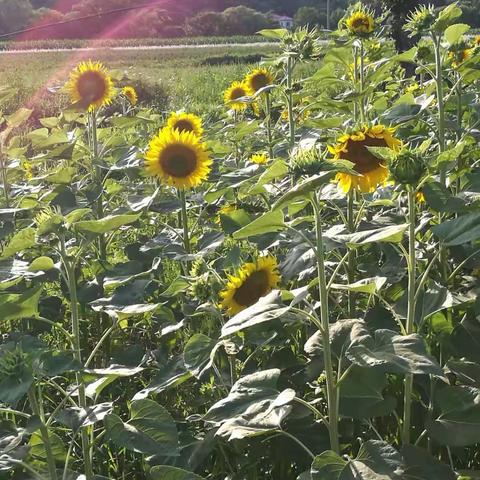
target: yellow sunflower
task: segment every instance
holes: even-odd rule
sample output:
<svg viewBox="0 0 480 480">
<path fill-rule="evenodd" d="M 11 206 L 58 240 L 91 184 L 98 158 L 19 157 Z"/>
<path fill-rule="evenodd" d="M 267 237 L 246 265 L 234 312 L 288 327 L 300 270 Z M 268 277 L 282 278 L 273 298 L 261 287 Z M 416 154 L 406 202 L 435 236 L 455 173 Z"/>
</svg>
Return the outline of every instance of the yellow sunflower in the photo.
<svg viewBox="0 0 480 480">
<path fill-rule="evenodd" d="M 130 86 L 124 86 L 122 90 L 122 94 L 126 97 L 132 106 L 136 105 L 138 101 L 138 96 L 136 91 L 134 87 Z"/>
<path fill-rule="evenodd" d="M 261 165 L 267 163 L 269 158 L 268 157 L 267 153 L 263 152 L 259 153 L 257 153 L 252 155 L 250 159 L 251 162 Z"/>
<path fill-rule="evenodd" d="M 67 90 L 73 103 L 79 104 L 83 108 L 92 111 L 105 105 L 110 104 L 115 93 L 115 91 L 112 80 L 103 64 L 90 61 L 80 63 L 70 74 L 70 78 L 66 85 Z"/>
<path fill-rule="evenodd" d="M 455 51 L 451 51 L 448 53 L 448 57 L 451 62 L 452 66 L 455 68 L 459 68 L 462 64 L 464 62 L 470 58 L 472 58 L 471 57 L 473 53 L 473 49 L 471 48 L 466 48 L 468 49 L 464 49 Z"/>
<path fill-rule="evenodd" d="M 369 151 L 367 147 L 388 147 L 395 151 L 399 151 L 402 143 L 394 137 L 394 129 L 386 127 L 382 125 L 374 125 L 376 126 L 367 127 L 349 134 L 348 133 L 341 136 L 334 147 L 329 146 L 328 149 L 333 154 L 335 159 L 346 159 L 354 164 L 353 169 L 360 175 L 357 176 L 346 173 L 338 173 L 336 179 L 340 189 L 346 193 L 352 189 L 355 189 L 363 193 L 372 192 L 380 185 L 385 183 L 388 177 L 388 172 L 384 160 L 377 158 L 374 154 Z"/>
<path fill-rule="evenodd" d="M 254 94 L 261 89 L 274 83 L 274 77 L 268 69 L 264 68 L 257 68 L 248 74 L 245 79 L 244 82 L 248 89 L 250 95 Z"/>
<path fill-rule="evenodd" d="M 221 215 L 227 215 L 237 210 L 236 206 L 232 204 L 227 204 L 225 205 L 219 209 L 217 217 L 214 223 L 221 224 Z"/>
<path fill-rule="evenodd" d="M 234 81 L 230 86 L 224 93 L 224 103 L 231 108 L 236 111 L 244 111 L 247 107 L 247 103 L 246 103 L 238 99 L 248 96 L 249 94 L 248 88 L 244 82 Z"/>
<path fill-rule="evenodd" d="M 189 132 L 193 133 L 196 137 L 201 137 L 204 131 L 202 125 L 202 119 L 196 115 L 187 113 L 180 113 L 172 112 L 170 116 L 167 121 L 167 128 L 179 130 L 181 132 Z"/>
<path fill-rule="evenodd" d="M 191 188 L 197 186 L 208 177 L 211 167 L 212 162 L 206 150 L 206 144 L 202 143 L 200 139 L 191 132 L 182 132 L 165 128 L 158 133 L 151 141 L 145 159 L 146 170 L 150 175 L 157 176 L 166 184 L 182 189 Z"/>
<path fill-rule="evenodd" d="M 266 295 L 273 289 L 277 287 L 280 281 L 280 276 L 276 259 L 271 255 L 260 257 L 254 262 L 242 265 L 236 275 L 228 277 L 228 283 L 226 287 L 220 294 L 222 300 L 221 304 L 223 309 L 231 316 L 235 315 L 250 306 L 256 303 L 261 297 Z"/>
<path fill-rule="evenodd" d="M 345 21 L 345 25 L 351 34 L 361 36 L 366 36 L 370 34 L 374 31 L 375 25 L 374 19 L 372 15 L 365 11 L 361 10 L 357 10 L 350 15 Z"/>
</svg>

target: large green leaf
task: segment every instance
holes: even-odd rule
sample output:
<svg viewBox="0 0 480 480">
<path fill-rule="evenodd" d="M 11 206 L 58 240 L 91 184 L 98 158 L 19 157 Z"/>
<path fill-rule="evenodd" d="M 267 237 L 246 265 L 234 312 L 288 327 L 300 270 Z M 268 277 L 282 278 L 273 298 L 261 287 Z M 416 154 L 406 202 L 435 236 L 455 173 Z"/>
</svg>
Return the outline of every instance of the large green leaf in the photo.
<svg viewBox="0 0 480 480">
<path fill-rule="evenodd" d="M 38 316 L 38 305 L 42 289 L 41 285 L 27 290 L 21 294 L 5 293 L 0 293 L 0 322 L 10 320 L 34 317 Z"/>
<path fill-rule="evenodd" d="M 19 231 L 14 235 L 3 249 L 1 254 L 0 259 L 1 260 L 11 257 L 18 253 L 35 245 L 36 244 L 35 235 L 35 229 L 31 227 L 28 227 Z"/>
<path fill-rule="evenodd" d="M 227 397 L 214 404 L 204 416 L 205 421 L 221 422 L 242 414 L 252 406 L 259 402 L 266 400 L 274 400 L 280 394 L 276 387 L 280 374 L 280 369 L 270 369 L 256 372 L 241 378 L 235 383 Z"/>
<path fill-rule="evenodd" d="M 430 374 L 443 377 L 443 372 L 440 366 L 434 358 L 427 352 L 424 339 L 420 335 L 414 334 L 402 336 L 392 331 L 383 329 L 375 331 L 375 339 L 374 343 L 366 341 L 363 344 L 350 347 L 347 353 L 348 358 L 353 362 L 364 367 L 374 367 L 386 372 L 402 374 L 406 373 L 419 374 Z"/>
<path fill-rule="evenodd" d="M 318 175 L 315 175 L 311 177 L 290 189 L 283 196 L 278 199 L 272 207 L 272 210 L 281 209 L 300 198 L 307 198 L 310 193 L 319 189 L 330 182 L 335 177 L 336 171 L 329 171 Z"/>
<path fill-rule="evenodd" d="M 157 455 L 178 455 L 178 436 L 175 422 L 167 410 L 152 400 L 147 399 L 133 401 L 131 407 L 131 419 L 125 424 L 116 414 L 110 414 L 105 417 L 106 434 L 108 439 L 119 447 L 146 454 Z"/>
<path fill-rule="evenodd" d="M 340 388 L 340 412 L 342 416 L 358 419 L 386 416 L 392 412 L 396 406 L 396 399 L 388 396 L 384 396 L 383 392 L 387 385 L 387 378 L 385 373 L 379 370 L 370 368 L 365 368 L 354 365 L 350 369 L 342 381 Z"/>
<path fill-rule="evenodd" d="M 203 334 L 199 333 L 193 335 L 188 341 L 185 346 L 184 353 L 185 366 L 194 376 L 199 377 L 206 370 L 211 367 L 213 360 L 212 356 L 214 355 L 216 348 L 216 343 L 213 339 Z"/>
<path fill-rule="evenodd" d="M 449 220 L 433 227 L 432 228 L 433 233 L 444 243 L 448 246 L 453 246 L 475 241 L 480 238 L 480 212 L 475 212 L 461 216 L 455 219 Z"/>
<path fill-rule="evenodd" d="M 242 311 L 230 319 L 222 328 L 222 332 L 221 337 L 223 338 L 255 325 L 273 320 L 279 318 L 292 318 L 288 313 L 291 307 L 281 306 L 281 293 L 277 289 L 265 296 L 261 298 L 258 302 Z"/>
<path fill-rule="evenodd" d="M 286 227 L 284 221 L 284 216 L 282 210 L 274 210 L 259 217 L 252 222 L 236 231 L 233 235 L 234 238 L 238 240 L 247 238 L 252 236 L 261 235 L 267 233 L 278 232 L 284 230 Z"/>
<path fill-rule="evenodd" d="M 440 445 L 457 446 L 455 447 L 471 445 L 480 442 L 480 391 L 478 388 L 466 386 L 453 386 L 439 389 L 435 397 L 435 403 L 441 413 L 439 417 L 433 421 L 427 423 L 427 428 L 430 434 Z"/>
<path fill-rule="evenodd" d="M 311 472 L 312 480 L 401 480 L 401 475 L 402 459 L 399 453 L 392 447 L 385 442 L 377 441 L 368 441 L 363 444 L 356 459 L 348 461 L 331 451 L 324 452 L 316 457 L 313 462 Z"/>
<path fill-rule="evenodd" d="M 445 31 L 445 37 L 448 43 L 452 45 L 458 42 L 462 37 L 470 28 L 468 24 L 458 23 L 460 24 L 455 24 L 448 27 Z"/>
<path fill-rule="evenodd" d="M 141 214 L 126 214 L 124 215 L 111 215 L 98 220 L 92 220 L 80 221 L 73 224 L 73 228 L 78 232 L 96 234 L 104 234 L 118 229 L 123 226 L 133 223 L 140 218 Z"/>
<path fill-rule="evenodd" d="M 377 242 L 382 243 L 398 243 L 402 241 L 405 232 L 408 227 L 408 224 L 403 224 L 399 225 L 393 225 L 376 229 L 361 231 L 351 234 L 336 234 L 328 232 L 324 236 L 334 242 L 348 245 L 350 247 L 357 247 Z"/>
<path fill-rule="evenodd" d="M 55 433 L 49 430 L 49 437 L 52 453 L 56 461 L 64 463 L 66 458 L 66 450 L 64 441 Z M 46 453 L 43 438 L 38 430 L 33 433 L 30 439 L 29 444 L 30 448 L 30 452 L 35 458 L 39 459 L 46 460 Z"/>
</svg>

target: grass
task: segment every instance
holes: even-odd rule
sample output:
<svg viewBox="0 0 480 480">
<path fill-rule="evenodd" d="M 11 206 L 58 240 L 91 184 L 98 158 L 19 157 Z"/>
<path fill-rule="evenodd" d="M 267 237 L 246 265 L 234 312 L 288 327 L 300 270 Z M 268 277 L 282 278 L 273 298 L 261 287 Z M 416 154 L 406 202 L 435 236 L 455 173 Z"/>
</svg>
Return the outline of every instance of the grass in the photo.
<svg viewBox="0 0 480 480">
<path fill-rule="evenodd" d="M 142 50 L 130 51 L 102 49 L 85 52 L 44 52 L 6 53 L 0 54 L 0 77 L 3 83 L 15 88 L 18 92 L 4 105 L 0 105 L 0 110 L 11 111 L 21 106 L 30 105 L 35 98 L 35 106 L 40 105 L 44 115 L 53 114 L 66 99 L 57 92 L 64 83 L 70 70 L 81 60 L 89 58 L 103 62 L 118 79 L 134 83 L 138 81 L 147 84 L 151 90 L 149 99 L 162 99 L 164 105 L 154 104 L 156 108 L 163 110 L 185 108 L 196 113 L 206 113 L 221 101 L 221 94 L 231 81 L 240 77 L 244 74 L 249 65 L 276 51 L 277 46 L 265 44 L 254 48 L 245 46 L 220 46 L 200 48 L 167 48 L 160 50 Z"/>
</svg>

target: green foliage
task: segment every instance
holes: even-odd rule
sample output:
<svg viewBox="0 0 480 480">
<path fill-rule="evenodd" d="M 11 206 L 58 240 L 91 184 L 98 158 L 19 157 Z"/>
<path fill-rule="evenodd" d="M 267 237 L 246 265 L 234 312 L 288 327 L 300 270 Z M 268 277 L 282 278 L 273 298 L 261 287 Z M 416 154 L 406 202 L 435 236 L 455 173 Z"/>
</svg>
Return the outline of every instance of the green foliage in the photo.
<svg viewBox="0 0 480 480">
<path fill-rule="evenodd" d="M 425 30 L 418 46 L 428 47 L 429 55 L 419 55 L 417 45 L 399 53 L 378 16 L 370 36 L 353 36 L 340 29 L 328 35 L 315 29 L 262 29 L 262 35 L 274 45 L 137 50 L 95 50 L 108 67 L 118 91 L 110 103 L 91 112 L 80 111 L 63 90 L 43 85 L 55 74 L 66 80 L 65 63 L 71 60 L 69 51 L 2 56 L 1 60 L 0 181 L 0 478 L 7 480 L 30 478 L 170 480 L 276 479 L 287 480 L 451 480 L 478 477 L 480 358 L 480 250 L 478 110 L 479 51 L 457 4 L 416 19 L 415 31 Z M 171 109 L 201 115 L 204 147 L 212 161 L 208 177 L 193 189 L 181 190 L 147 174 L 144 161 L 151 138 L 166 126 Z M 235 112 L 222 96 L 226 87 L 259 69 L 269 84 L 242 97 Z M 209 10 L 229 8 L 230 23 L 255 14 L 232 1 L 202 3 Z M 170 161 L 185 160 L 185 146 L 172 145 L 158 157 L 164 175 L 172 174 Z M 139 102 L 133 106 L 120 91 L 126 85 L 137 87 Z M 469 52 L 459 59 L 448 54 L 467 45 Z M 83 1 L 79 8 L 97 9 L 99 3 Z M 191 150 L 184 166 L 196 161 Z"/>
</svg>

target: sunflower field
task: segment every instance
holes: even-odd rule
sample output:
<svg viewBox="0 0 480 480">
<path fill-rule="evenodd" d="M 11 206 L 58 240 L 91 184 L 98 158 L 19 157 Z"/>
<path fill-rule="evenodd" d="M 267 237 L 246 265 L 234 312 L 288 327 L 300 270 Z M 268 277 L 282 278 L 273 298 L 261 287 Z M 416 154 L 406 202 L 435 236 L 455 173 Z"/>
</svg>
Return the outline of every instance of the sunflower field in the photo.
<svg viewBox="0 0 480 480">
<path fill-rule="evenodd" d="M 281 47 L 218 94 L 208 113 L 185 109 L 166 113 L 145 104 L 133 85 L 118 82 L 107 66 L 93 59 L 79 63 L 67 76 L 59 94 L 68 95 L 69 106 L 55 116 L 40 119 L 28 108 L 0 113 L 0 480 L 464 480 L 480 478 L 480 319 L 480 42 L 459 19 L 462 12 L 455 2 L 440 11 L 426 6 L 412 12 L 404 28 L 414 45 L 409 51 L 397 52 L 384 21 L 360 3 L 352 5 L 336 31 L 329 34 L 310 29 L 261 31 Z M 0 84 L 0 99 L 13 95 L 10 86 Z"/>
</svg>

